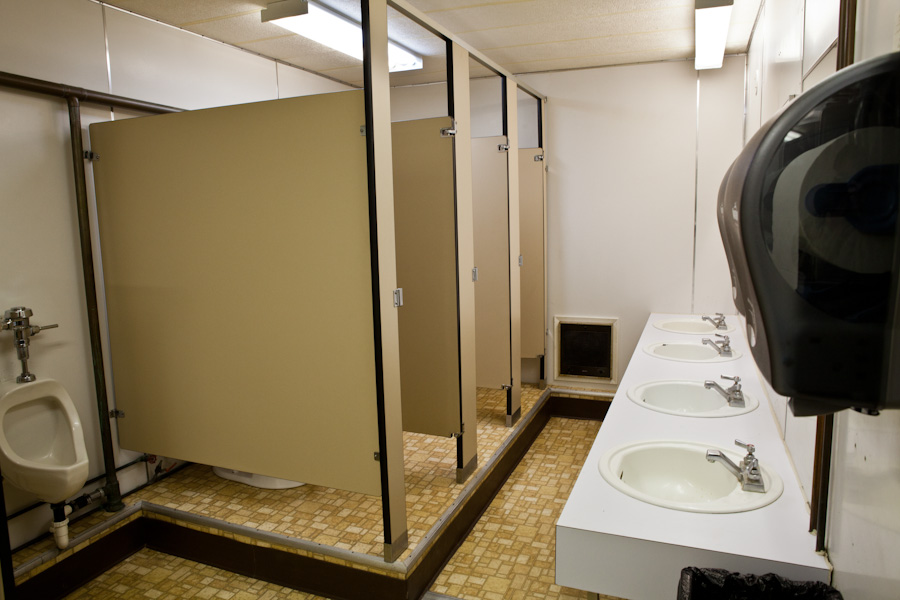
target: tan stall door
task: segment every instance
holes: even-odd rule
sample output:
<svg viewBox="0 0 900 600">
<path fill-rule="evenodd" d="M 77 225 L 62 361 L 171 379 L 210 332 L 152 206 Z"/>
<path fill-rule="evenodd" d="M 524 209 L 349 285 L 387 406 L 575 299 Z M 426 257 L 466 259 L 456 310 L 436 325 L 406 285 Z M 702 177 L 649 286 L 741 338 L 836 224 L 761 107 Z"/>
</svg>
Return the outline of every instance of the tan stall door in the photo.
<svg viewBox="0 0 900 600">
<path fill-rule="evenodd" d="M 541 148 L 527 148 L 519 150 L 519 175 L 520 249 L 522 257 L 521 275 L 521 358 L 535 358 L 544 355 L 545 325 L 545 300 L 544 199 L 544 162 L 535 158 L 544 156 Z"/>
<path fill-rule="evenodd" d="M 379 496 L 380 466 L 373 458 L 378 444 L 366 156 L 366 144 L 359 127 L 365 123 L 363 91 L 351 91 L 91 125 L 92 149 L 103 157 L 94 164 L 116 404 L 126 415 L 117 421 L 121 444 L 129 449 Z"/>
<path fill-rule="evenodd" d="M 473 204 L 474 224 L 474 247 L 475 263 L 478 273 L 475 288 L 476 338 L 476 386 L 496 389 L 511 383 L 510 334 L 510 280 L 507 154 L 497 148 L 507 143 L 505 135 L 486 138 L 473 138 L 472 143 Z"/>
<path fill-rule="evenodd" d="M 441 137 L 441 129 L 452 127 L 452 118 L 438 118 L 394 123 L 392 127 L 397 284 L 403 291 L 403 305 L 399 310 L 401 392 L 403 411 L 403 427 L 405 431 L 447 436 L 461 431 L 456 236 L 452 137 Z"/>
</svg>

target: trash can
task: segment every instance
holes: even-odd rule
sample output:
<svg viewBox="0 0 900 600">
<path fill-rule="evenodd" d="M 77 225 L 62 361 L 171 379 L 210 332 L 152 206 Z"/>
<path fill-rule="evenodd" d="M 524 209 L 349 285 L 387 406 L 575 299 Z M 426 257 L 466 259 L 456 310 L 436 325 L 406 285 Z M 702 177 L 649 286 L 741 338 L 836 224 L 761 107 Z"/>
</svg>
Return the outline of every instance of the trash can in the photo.
<svg viewBox="0 0 900 600">
<path fill-rule="evenodd" d="M 793 581 L 771 573 L 762 576 L 732 572 L 722 569 L 687 567 L 682 570 L 679 585 L 677 600 L 843 600 L 841 593 L 829 585 L 821 582 L 809 581 Z"/>
</svg>

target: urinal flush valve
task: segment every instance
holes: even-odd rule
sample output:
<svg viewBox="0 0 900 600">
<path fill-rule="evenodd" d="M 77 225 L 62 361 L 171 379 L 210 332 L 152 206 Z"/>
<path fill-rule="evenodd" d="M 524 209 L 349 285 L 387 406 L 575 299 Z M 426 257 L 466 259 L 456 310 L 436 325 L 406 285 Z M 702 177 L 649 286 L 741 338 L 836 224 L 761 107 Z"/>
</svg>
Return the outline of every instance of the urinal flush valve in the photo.
<svg viewBox="0 0 900 600">
<path fill-rule="evenodd" d="M 35 382 L 36 376 L 28 370 L 30 338 L 45 329 L 57 328 L 58 324 L 44 325 L 30 325 L 30 317 L 34 314 L 31 309 L 24 307 L 14 307 L 5 311 L 2 322 L 0 322 L 0 329 L 14 331 L 14 342 L 17 352 L 17 356 L 22 364 L 22 373 L 17 378 L 17 383 Z"/>
</svg>

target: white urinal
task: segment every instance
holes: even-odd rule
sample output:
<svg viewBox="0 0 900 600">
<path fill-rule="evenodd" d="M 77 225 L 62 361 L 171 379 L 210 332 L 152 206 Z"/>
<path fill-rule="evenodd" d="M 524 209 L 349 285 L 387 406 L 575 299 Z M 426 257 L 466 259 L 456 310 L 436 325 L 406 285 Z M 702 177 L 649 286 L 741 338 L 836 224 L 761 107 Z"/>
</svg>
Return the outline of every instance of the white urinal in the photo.
<svg viewBox="0 0 900 600">
<path fill-rule="evenodd" d="M 30 383 L 0 382 L 0 472 L 5 479 L 15 486 L 33 494 L 43 501 L 51 503 L 63 502 L 81 490 L 88 477 L 89 465 L 82 427 L 78 414 L 68 393 L 56 380 L 42 379 Z"/>
</svg>

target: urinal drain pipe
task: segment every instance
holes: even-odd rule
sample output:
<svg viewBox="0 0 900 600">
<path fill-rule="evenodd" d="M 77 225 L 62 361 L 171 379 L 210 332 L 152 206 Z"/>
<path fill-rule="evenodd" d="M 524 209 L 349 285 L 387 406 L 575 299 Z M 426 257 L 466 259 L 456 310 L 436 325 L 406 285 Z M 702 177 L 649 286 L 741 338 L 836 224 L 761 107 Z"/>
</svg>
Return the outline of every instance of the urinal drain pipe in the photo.
<svg viewBox="0 0 900 600">
<path fill-rule="evenodd" d="M 64 550 L 68 545 L 69 541 L 68 526 L 69 522 L 68 517 L 73 511 L 83 508 L 96 501 L 101 499 L 106 495 L 102 487 L 93 492 L 85 494 L 69 502 L 55 503 L 51 504 L 53 519 L 50 530 L 53 535 L 57 546 L 60 550 Z"/>
</svg>

